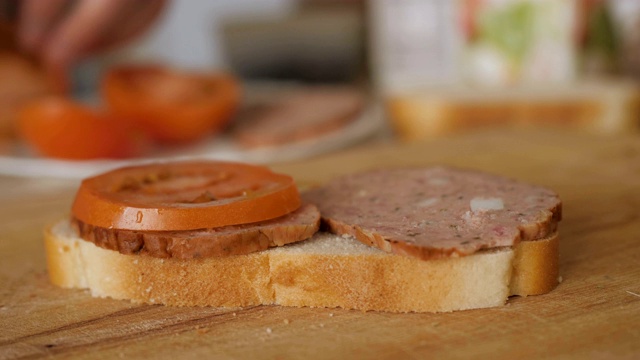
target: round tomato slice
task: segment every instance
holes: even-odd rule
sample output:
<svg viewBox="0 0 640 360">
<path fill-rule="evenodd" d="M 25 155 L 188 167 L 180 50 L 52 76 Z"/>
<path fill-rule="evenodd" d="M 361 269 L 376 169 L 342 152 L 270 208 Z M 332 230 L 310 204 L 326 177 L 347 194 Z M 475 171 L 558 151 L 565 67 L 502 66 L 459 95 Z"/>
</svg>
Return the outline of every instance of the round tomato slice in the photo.
<svg viewBox="0 0 640 360">
<path fill-rule="evenodd" d="M 99 112 L 74 101 L 61 97 L 46 97 L 28 103 L 19 110 L 18 117 L 18 130 L 24 140 L 42 155 L 59 158 L 78 160 L 106 158 L 126 158 L 141 155 L 146 147 L 144 139 L 120 118 Z"/>
<path fill-rule="evenodd" d="M 285 215 L 297 209 L 301 203 L 297 188 L 291 176 L 274 173 L 265 167 L 238 163 L 209 161 L 193 161 L 143 165 L 123 168 L 86 179 L 81 183 L 72 208 L 73 215 L 81 221 L 99 227 L 120 229 L 153 231 L 192 230 L 250 223 L 272 219 Z"/>
<path fill-rule="evenodd" d="M 157 66 L 122 66 L 111 69 L 103 78 L 101 91 L 105 100 L 112 111 L 132 119 L 154 139 L 163 143 L 184 143 L 202 138 L 222 129 L 230 120 L 239 106 L 241 94 L 238 81 L 229 74 L 200 74 L 180 72 Z"/>
</svg>

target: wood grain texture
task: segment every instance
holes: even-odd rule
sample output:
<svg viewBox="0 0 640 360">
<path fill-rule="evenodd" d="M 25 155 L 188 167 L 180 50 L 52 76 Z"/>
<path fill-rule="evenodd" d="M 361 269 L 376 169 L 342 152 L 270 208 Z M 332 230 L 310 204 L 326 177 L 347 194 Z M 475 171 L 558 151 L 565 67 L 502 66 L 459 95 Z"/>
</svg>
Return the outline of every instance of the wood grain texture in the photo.
<svg viewBox="0 0 640 360">
<path fill-rule="evenodd" d="M 67 214 L 76 183 L 0 178 L 0 297 L 0 359 L 66 358 L 87 359 L 140 358 L 183 359 L 212 358 L 234 359 L 251 358 L 279 359 L 294 358 L 322 359 L 345 358 L 516 358 L 640 358 L 640 137 L 603 138 L 548 131 L 533 132 L 497 130 L 401 146 L 391 144 L 368 147 L 302 162 L 275 165 L 275 169 L 293 174 L 301 184 L 318 183 L 337 175 L 367 168 L 442 163 L 480 169 L 551 187 L 560 193 L 564 203 L 564 218 L 560 225 L 561 239 L 560 269 L 563 282 L 549 294 L 524 298 L 514 297 L 505 307 L 440 314 L 395 314 L 327 309 L 293 308 L 263 306 L 244 309 L 177 308 L 132 305 L 126 302 L 92 298 L 84 291 L 59 289 L 49 284 L 46 276 L 41 231 L 45 224 Z"/>
</svg>

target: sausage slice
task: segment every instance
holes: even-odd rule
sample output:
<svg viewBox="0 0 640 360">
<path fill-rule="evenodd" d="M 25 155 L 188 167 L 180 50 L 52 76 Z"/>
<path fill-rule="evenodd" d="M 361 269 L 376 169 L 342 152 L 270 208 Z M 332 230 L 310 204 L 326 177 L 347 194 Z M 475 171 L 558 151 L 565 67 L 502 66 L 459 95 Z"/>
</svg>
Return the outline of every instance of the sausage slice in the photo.
<svg viewBox="0 0 640 360">
<path fill-rule="evenodd" d="M 110 229 L 93 226 L 73 218 L 72 223 L 80 237 L 85 240 L 90 241 L 103 248 L 118 251 L 124 254 L 142 254 L 162 258 L 171 258 L 188 259 L 246 254 L 307 239 L 318 231 L 320 223 L 320 214 L 314 205 L 304 204 L 297 210 L 284 216 L 271 220 L 249 224 L 228 226 L 217 228 L 182 231 L 139 231 L 115 229 Z"/>
<path fill-rule="evenodd" d="M 445 167 L 379 170 L 349 175 L 333 180 L 323 187 L 311 190 L 303 194 L 303 199 L 318 206 L 324 223 L 328 230 L 335 233 L 353 236 L 363 243 L 375 246 L 385 251 L 426 259 L 468 255 L 481 250 L 512 246 L 521 241 L 542 239 L 554 233 L 561 216 L 561 202 L 557 194 L 549 189 L 482 172 Z"/>
</svg>

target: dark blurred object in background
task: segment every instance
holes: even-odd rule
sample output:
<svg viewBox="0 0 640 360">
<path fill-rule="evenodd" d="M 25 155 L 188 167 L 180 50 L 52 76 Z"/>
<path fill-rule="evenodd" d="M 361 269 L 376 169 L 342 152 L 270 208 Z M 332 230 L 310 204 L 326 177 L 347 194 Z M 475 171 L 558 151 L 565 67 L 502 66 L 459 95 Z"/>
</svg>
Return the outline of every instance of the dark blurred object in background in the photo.
<svg viewBox="0 0 640 360">
<path fill-rule="evenodd" d="M 618 73 L 620 69 L 621 54 L 620 53 L 620 40 L 619 29 L 614 22 L 612 17 L 611 6 L 614 2 L 601 0 L 580 0 L 578 10 L 578 39 L 582 63 L 581 70 L 585 76 L 593 75 L 614 74 Z"/>
<path fill-rule="evenodd" d="M 4 1 L 0 0 L 0 51 L 13 51 L 17 49 L 15 33 L 15 20 L 17 12 L 17 3 L 14 1 Z"/>
<path fill-rule="evenodd" d="M 609 13 L 612 18 L 612 22 L 615 27 L 615 33 L 618 38 L 618 43 L 617 50 L 619 51 L 618 60 L 618 69 L 624 76 L 628 76 L 640 81 L 640 1 L 636 0 L 610 0 L 608 3 L 610 7 Z"/>
<path fill-rule="evenodd" d="M 362 79 L 366 75 L 365 60 L 366 37 L 365 24 L 365 1 L 301 1 L 293 14 L 278 19 L 263 19 L 259 17 L 248 19 L 225 19 L 225 23 L 221 26 L 224 47 L 229 66 L 241 77 L 248 80 L 281 80 L 319 83 L 336 82 L 348 82 Z"/>
</svg>

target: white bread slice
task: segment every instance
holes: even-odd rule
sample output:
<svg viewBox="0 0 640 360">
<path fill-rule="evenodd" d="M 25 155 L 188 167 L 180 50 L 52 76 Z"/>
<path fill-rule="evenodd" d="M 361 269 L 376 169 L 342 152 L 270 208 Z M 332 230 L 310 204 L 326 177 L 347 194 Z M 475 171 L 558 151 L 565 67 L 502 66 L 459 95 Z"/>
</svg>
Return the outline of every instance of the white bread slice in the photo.
<svg viewBox="0 0 640 360">
<path fill-rule="evenodd" d="M 253 254 L 194 260 L 162 259 L 139 255 L 125 255 L 98 247 L 77 237 L 65 219 L 46 230 L 45 241 L 50 279 L 56 285 L 67 288 L 88 288 L 93 296 L 130 300 L 137 303 L 158 303 L 176 306 L 202 306 L 233 307 L 263 304 L 276 304 L 288 306 L 339 307 L 352 309 L 400 312 L 442 312 L 504 305 L 510 295 L 532 295 L 548 292 L 558 284 L 558 233 L 546 239 L 519 243 L 515 248 L 501 248 L 477 253 L 469 256 L 427 261 L 387 253 L 360 243 L 353 239 L 320 232 L 309 240 Z"/>
</svg>

